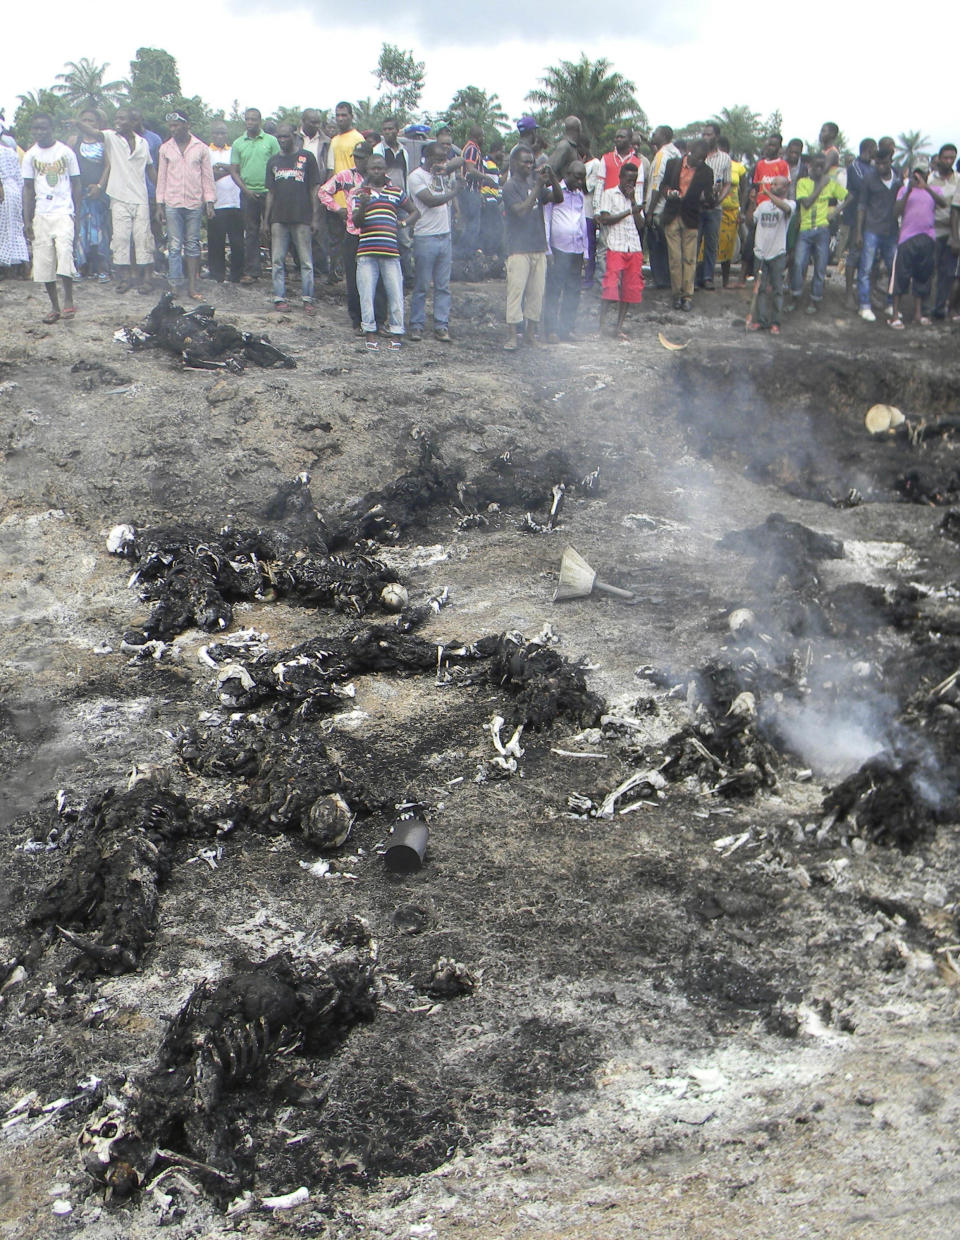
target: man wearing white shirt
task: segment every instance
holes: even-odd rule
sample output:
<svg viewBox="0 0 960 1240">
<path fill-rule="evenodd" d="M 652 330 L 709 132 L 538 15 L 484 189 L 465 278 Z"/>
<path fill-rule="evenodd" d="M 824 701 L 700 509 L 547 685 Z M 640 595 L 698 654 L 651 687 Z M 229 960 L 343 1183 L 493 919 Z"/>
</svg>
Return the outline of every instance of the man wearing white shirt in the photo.
<svg viewBox="0 0 960 1240">
<path fill-rule="evenodd" d="M 588 226 L 585 195 L 586 167 L 582 161 L 576 159 L 568 164 L 562 180 L 562 203 L 545 203 L 543 210 L 548 250 L 544 305 L 542 322 L 547 343 L 569 340 L 573 335 L 579 303 L 583 264 L 588 252 Z"/>
<path fill-rule="evenodd" d="M 211 276 L 218 284 L 226 281 L 226 247 L 229 243 L 230 259 L 230 282 L 239 283 L 243 273 L 244 249 L 241 192 L 230 174 L 231 150 L 226 123 L 222 120 L 213 120 L 210 127 L 211 141 L 209 145 L 215 185 L 214 215 L 207 223 L 208 261 Z"/>
</svg>

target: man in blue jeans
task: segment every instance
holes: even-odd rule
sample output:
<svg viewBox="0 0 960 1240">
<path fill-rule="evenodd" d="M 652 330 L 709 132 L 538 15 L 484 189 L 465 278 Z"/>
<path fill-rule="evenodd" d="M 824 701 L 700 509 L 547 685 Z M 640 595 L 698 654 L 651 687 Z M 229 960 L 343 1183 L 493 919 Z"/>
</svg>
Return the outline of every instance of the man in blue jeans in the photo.
<svg viewBox="0 0 960 1240">
<path fill-rule="evenodd" d="M 814 270 L 807 313 L 816 315 L 823 297 L 830 242 L 830 223 L 847 197 L 847 190 L 835 180 L 836 167 L 827 165 L 826 157 L 819 153 L 811 160 L 811 176 L 798 178 L 796 189 L 796 200 L 800 216 L 800 229 L 793 254 L 791 290 L 793 301 L 785 307 L 789 311 L 795 309 L 802 292 L 807 268 L 812 256 Z"/>
<path fill-rule="evenodd" d="M 369 351 L 379 350 L 374 303 L 375 291 L 380 283 L 386 289 L 391 350 L 400 350 L 404 331 L 403 285 L 398 242 L 399 214 L 412 216 L 415 222 L 418 212 L 404 191 L 388 183 L 386 164 L 382 155 L 372 155 L 368 158 L 366 179 L 347 205 L 359 237 L 357 249 L 357 286 L 361 304 L 362 328 Z"/>
<path fill-rule="evenodd" d="M 710 291 L 714 289 L 714 273 L 722 213 L 722 203 L 729 192 L 732 184 L 732 163 L 730 155 L 719 148 L 720 131 L 716 125 L 709 123 L 704 126 L 701 137 L 707 144 L 708 152 L 704 162 L 714 173 L 713 205 L 706 207 L 701 212 L 698 242 L 698 253 L 701 242 L 703 247 L 703 260 L 697 264 L 695 286 Z"/>
<path fill-rule="evenodd" d="M 274 304 L 277 311 L 287 311 L 285 259 L 292 240 L 300 263 L 301 293 L 304 311 L 308 315 L 314 315 L 314 276 L 312 239 L 319 228 L 321 205 L 317 192 L 320 184 L 320 174 L 315 157 L 308 150 L 298 149 L 293 127 L 286 122 L 278 126 L 276 137 L 280 147 L 280 153 L 270 157 L 265 169 L 266 201 L 263 220 L 263 229 L 270 232 Z"/>
<path fill-rule="evenodd" d="M 450 203 L 456 198 L 462 183 L 456 179 L 442 176 L 447 154 L 439 144 L 431 141 L 422 152 L 423 166 L 411 173 L 408 179 L 408 194 L 420 214 L 414 225 L 413 249 L 415 262 L 415 280 L 410 309 L 410 329 L 408 337 L 411 341 L 421 341 L 425 326 L 426 301 L 429 288 L 433 285 L 433 317 L 436 340 L 449 343 L 450 283 L 452 248 Z"/>
<path fill-rule="evenodd" d="M 892 167 L 893 153 L 882 138 L 873 167 L 865 173 L 860 189 L 856 235 L 851 240 L 851 245 L 858 245 L 860 249 L 858 276 L 859 315 L 865 321 L 874 322 L 877 318 L 871 306 L 871 283 L 875 260 L 880 256 L 888 272 L 892 274 L 898 241 L 898 223 L 895 213 L 897 197 L 901 184 Z M 888 313 L 892 314 L 892 298 L 888 289 L 887 300 Z"/>
<path fill-rule="evenodd" d="M 189 298 L 202 301 L 198 286 L 201 251 L 200 239 L 202 217 L 212 218 L 216 194 L 209 147 L 190 132 L 188 117 L 182 112 L 166 114 L 172 136 L 159 147 L 156 187 L 156 200 L 160 222 L 166 224 L 168 236 L 168 277 L 173 285 L 181 284 L 186 266 Z"/>
</svg>

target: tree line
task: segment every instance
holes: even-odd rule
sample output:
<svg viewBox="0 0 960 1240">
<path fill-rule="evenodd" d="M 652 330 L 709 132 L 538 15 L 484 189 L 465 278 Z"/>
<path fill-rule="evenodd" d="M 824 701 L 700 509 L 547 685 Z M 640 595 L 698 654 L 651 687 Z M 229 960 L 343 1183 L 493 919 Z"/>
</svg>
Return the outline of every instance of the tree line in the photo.
<svg viewBox="0 0 960 1240">
<path fill-rule="evenodd" d="M 66 64 L 51 86 L 20 96 L 12 127 L 22 147 L 29 144 L 31 119 L 38 110 L 50 113 L 58 130 L 82 107 L 97 107 L 109 118 L 120 104 L 137 107 L 150 128 L 160 129 L 168 111 L 185 110 L 197 135 L 207 138 L 211 120 L 225 119 L 231 139 L 243 132 L 243 109 L 236 99 L 229 111 L 212 109 L 201 97 L 184 95 L 175 58 L 162 48 L 138 48 L 127 79 L 106 80 L 109 66 L 84 57 Z M 577 61 L 564 60 L 546 68 L 526 98 L 543 131 L 557 131 L 565 115 L 578 115 L 595 154 L 610 147 L 615 129 L 626 124 L 647 134 L 649 119 L 636 97 L 636 85 L 603 58 L 592 61 L 585 54 Z M 480 125 L 488 142 L 514 128 L 497 95 L 470 84 L 457 90 L 447 108 L 434 115 L 418 109 L 426 78 L 425 62 L 416 60 L 412 51 L 384 42 L 372 75 L 376 80 L 376 93 L 352 102 L 358 129 L 376 129 L 389 114 L 407 123 L 414 119 L 432 126 L 449 125 L 456 141 L 462 145 L 472 124 Z M 715 124 L 729 139 L 733 156 L 753 161 L 770 132 L 782 132 L 782 115 L 778 110 L 765 117 L 744 105 L 734 105 L 709 117 L 674 126 L 678 138 L 698 135 L 706 123 Z M 899 151 L 910 168 L 927 155 L 930 141 L 917 130 L 899 134 Z M 285 104 L 267 115 L 277 122 L 299 124 L 302 106 Z M 842 133 L 838 145 L 846 152 L 847 142 Z M 330 109 L 317 109 L 325 120 Z"/>
</svg>

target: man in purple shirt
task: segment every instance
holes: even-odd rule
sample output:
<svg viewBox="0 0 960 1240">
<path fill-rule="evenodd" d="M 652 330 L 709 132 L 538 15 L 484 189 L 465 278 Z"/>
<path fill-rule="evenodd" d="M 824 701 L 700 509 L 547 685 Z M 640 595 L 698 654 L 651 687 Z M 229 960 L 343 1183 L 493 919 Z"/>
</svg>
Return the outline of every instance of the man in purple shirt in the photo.
<svg viewBox="0 0 960 1240">
<path fill-rule="evenodd" d="M 575 160 L 567 164 L 562 184 L 562 199 L 561 203 L 547 202 L 543 209 L 548 252 L 543 315 L 543 329 L 547 343 L 570 340 L 574 331 L 582 284 L 582 269 L 588 246 L 588 226 L 585 208 L 586 166 L 581 160 Z"/>
<path fill-rule="evenodd" d="M 922 307 L 930 292 L 935 262 L 935 209 L 947 205 L 939 191 L 928 185 L 927 170 L 918 168 L 911 173 L 910 180 L 898 193 L 895 213 L 900 225 L 894 273 L 893 317 L 889 326 L 900 331 L 904 326 L 900 310 L 901 297 L 912 291 L 914 299 L 914 324 L 929 326 L 931 320 L 923 314 Z"/>
</svg>

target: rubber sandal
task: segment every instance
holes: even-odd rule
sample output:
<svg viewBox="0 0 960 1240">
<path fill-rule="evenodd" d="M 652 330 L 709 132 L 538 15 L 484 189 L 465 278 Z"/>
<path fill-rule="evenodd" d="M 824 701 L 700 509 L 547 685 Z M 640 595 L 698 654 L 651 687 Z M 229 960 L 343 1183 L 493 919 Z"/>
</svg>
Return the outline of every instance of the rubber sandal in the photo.
<svg viewBox="0 0 960 1240">
<path fill-rule="evenodd" d="M 512 352 L 518 350 L 518 344 L 515 342 L 508 342 L 503 345 L 503 350 Z"/>
<path fill-rule="evenodd" d="M 60 312 L 51 310 L 41 319 L 44 324 L 52 324 L 60 320 L 61 316 Z"/>
<path fill-rule="evenodd" d="M 76 307 L 74 306 L 63 308 L 62 315 L 63 318 L 71 318 L 75 317 L 76 313 Z"/>
<path fill-rule="evenodd" d="M 390 342 L 388 347 L 390 351 L 400 351 L 402 347 L 402 341 L 393 338 Z"/>
<path fill-rule="evenodd" d="M 277 312 L 285 312 L 289 311 L 290 307 L 288 303 L 284 301 L 274 303 L 274 310 Z"/>
<path fill-rule="evenodd" d="M 366 347 L 368 351 L 379 351 L 380 347 L 379 341 L 373 340 L 372 341 L 368 340 L 366 343 Z"/>
<path fill-rule="evenodd" d="M 932 320 L 926 316 L 922 316 L 918 321 L 921 326 L 929 326 L 932 324 Z"/>
<path fill-rule="evenodd" d="M 889 327 L 895 330 L 904 330 L 904 323 L 901 316 L 897 315 L 890 320 Z"/>
</svg>

